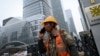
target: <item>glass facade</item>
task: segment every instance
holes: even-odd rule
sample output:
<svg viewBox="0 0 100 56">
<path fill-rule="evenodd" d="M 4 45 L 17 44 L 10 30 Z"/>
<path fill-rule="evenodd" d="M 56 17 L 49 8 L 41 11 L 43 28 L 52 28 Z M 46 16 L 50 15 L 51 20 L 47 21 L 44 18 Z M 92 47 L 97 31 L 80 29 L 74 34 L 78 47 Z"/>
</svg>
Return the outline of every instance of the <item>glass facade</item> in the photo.
<svg viewBox="0 0 100 56">
<path fill-rule="evenodd" d="M 23 0 L 24 4 L 23 2 L 24 5 L 23 10 L 23 17 L 26 18 L 34 15 L 41 14 L 45 15 L 46 16 L 51 15 L 51 11 L 50 13 L 51 8 L 48 1 L 50 0 Z"/>
<path fill-rule="evenodd" d="M 12 32 L 10 40 L 12 41 L 17 40 L 17 31 L 13 32 Z"/>
<path fill-rule="evenodd" d="M 15 24 L 4 26 L 1 28 L 0 35 L 0 48 L 1 48 L 6 44 L 11 42 L 16 41 L 22 42 L 28 45 L 31 44 L 37 44 L 38 36 L 37 38 L 38 32 L 39 31 L 35 31 L 37 28 L 38 30 L 38 25 L 36 26 L 32 26 L 32 25 L 34 23 L 31 23 L 35 21 L 28 22 L 24 21 L 21 21 Z M 33 30 L 32 31 L 32 27 L 35 29 Z M 37 20 L 37 22 L 38 22 L 38 21 Z"/>
<path fill-rule="evenodd" d="M 66 10 L 66 15 L 67 19 L 68 27 L 70 33 L 73 32 L 76 34 L 77 33 L 76 30 L 74 22 L 72 15 L 72 13 L 70 9 Z"/>
<path fill-rule="evenodd" d="M 63 12 L 61 4 L 61 0 L 50 0 L 51 2 L 51 3 L 53 14 L 54 17 L 57 18 L 59 26 L 62 28 L 67 29 L 65 26 L 66 26 L 66 24 L 64 18 Z"/>
</svg>

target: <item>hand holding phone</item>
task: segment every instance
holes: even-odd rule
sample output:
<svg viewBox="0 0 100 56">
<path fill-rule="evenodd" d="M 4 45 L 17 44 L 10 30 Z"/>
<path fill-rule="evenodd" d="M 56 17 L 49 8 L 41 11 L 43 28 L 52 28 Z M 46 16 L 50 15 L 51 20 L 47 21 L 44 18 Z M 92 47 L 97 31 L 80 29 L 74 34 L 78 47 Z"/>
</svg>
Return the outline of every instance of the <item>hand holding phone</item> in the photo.
<svg viewBox="0 0 100 56">
<path fill-rule="evenodd" d="M 39 34 L 39 38 L 42 39 L 43 39 L 45 32 L 46 31 L 44 27 L 40 30 Z"/>
<path fill-rule="evenodd" d="M 44 26 L 40 31 L 40 33 L 43 33 L 44 34 L 46 30 L 45 30 Z"/>
</svg>

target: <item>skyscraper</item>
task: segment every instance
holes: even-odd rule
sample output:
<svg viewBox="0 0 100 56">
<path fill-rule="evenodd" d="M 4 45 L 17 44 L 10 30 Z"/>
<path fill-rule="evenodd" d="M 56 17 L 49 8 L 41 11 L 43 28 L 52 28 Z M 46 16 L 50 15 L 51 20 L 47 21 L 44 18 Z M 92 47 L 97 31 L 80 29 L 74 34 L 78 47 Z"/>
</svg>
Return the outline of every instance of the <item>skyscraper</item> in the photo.
<svg viewBox="0 0 100 56">
<path fill-rule="evenodd" d="M 82 25 L 84 31 L 88 30 L 88 25 L 86 24 L 85 17 L 84 17 L 80 7 L 78 7 L 81 18 L 80 18 Z"/>
<path fill-rule="evenodd" d="M 41 22 L 43 21 L 46 16 L 52 15 L 51 10 L 50 1 L 48 0 L 23 0 L 23 5 L 24 3 L 23 8 L 23 18 L 27 21 L 31 23 L 33 27 L 32 28 L 33 38 L 34 36 L 37 40 L 39 31 L 41 28 Z"/>
<path fill-rule="evenodd" d="M 73 19 L 71 10 L 69 9 L 65 11 L 66 13 L 67 20 L 69 32 L 71 33 L 75 33 L 76 35 L 76 30 Z"/>
<path fill-rule="evenodd" d="M 66 30 L 66 27 L 64 26 L 66 26 L 63 13 L 62 9 L 61 2 L 60 0 L 25 0 L 23 1 L 24 3 L 24 8 L 23 6 L 24 11 L 23 9 L 23 15 L 24 19 L 30 17 L 34 15 L 41 14 L 47 16 L 52 15 L 56 18 L 57 18 L 58 23 L 60 27 L 61 28 L 65 28 Z"/>
<path fill-rule="evenodd" d="M 49 0 L 23 0 L 23 5 L 24 3 L 23 8 L 23 15 L 24 19 L 34 15 L 41 14 L 45 15 L 46 16 L 51 15 L 51 11 L 50 2 Z"/>
<path fill-rule="evenodd" d="M 61 1 L 59 0 L 49 0 L 51 1 L 52 11 L 54 17 L 57 18 L 59 26 L 61 27 L 59 28 L 65 28 L 66 30 L 66 24 L 64 18 L 63 12 L 61 4 Z"/>
<path fill-rule="evenodd" d="M 79 2 L 79 12 L 80 12 L 80 15 L 82 18 L 81 17 L 82 25 L 83 25 L 83 29 L 86 30 L 90 29 L 89 23 L 87 19 L 87 17 L 85 13 L 85 9 L 84 8 L 83 5 L 80 0 L 77 1 Z M 87 5 L 85 4 L 85 5 Z M 85 1 L 84 2 L 85 2 Z M 89 1 L 88 1 L 89 2 Z M 86 3 L 87 3 L 87 2 Z M 89 3 L 88 3 L 89 4 Z"/>
<path fill-rule="evenodd" d="M 69 33 L 68 25 L 67 21 L 65 22 L 66 24 L 66 29 Z"/>
</svg>

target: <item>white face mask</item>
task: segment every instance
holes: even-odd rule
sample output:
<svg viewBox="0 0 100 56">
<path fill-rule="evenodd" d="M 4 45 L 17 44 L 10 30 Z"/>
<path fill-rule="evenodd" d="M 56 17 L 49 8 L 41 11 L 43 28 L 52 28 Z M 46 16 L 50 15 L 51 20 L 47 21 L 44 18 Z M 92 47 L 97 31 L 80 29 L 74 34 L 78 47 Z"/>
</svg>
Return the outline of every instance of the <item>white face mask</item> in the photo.
<svg viewBox="0 0 100 56">
<path fill-rule="evenodd" d="M 60 27 L 58 24 L 56 27 L 59 31 Z"/>
</svg>

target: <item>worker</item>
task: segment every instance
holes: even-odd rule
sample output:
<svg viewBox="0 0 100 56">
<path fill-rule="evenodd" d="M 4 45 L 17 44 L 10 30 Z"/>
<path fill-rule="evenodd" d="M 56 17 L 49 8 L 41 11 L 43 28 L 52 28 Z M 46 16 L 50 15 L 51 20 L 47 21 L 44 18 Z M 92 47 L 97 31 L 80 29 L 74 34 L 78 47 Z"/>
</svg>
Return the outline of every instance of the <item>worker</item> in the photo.
<svg viewBox="0 0 100 56">
<path fill-rule="evenodd" d="M 42 49 L 46 49 L 47 55 L 48 56 L 78 56 L 78 52 L 75 50 L 77 50 L 75 46 L 75 42 L 69 33 L 64 30 L 58 30 L 56 27 L 58 24 L 57 20 L 55 20 L 57 19 L 52 16 L 48 16 L 42 23 L 43 28 L 41 29 L 39 35 L 39 39 L 38 44 L 40 45 L 39 48 Z M 43 38 L 46 32 L 47 32 L 48 38 L 44 43 Z"/>
</svg>

